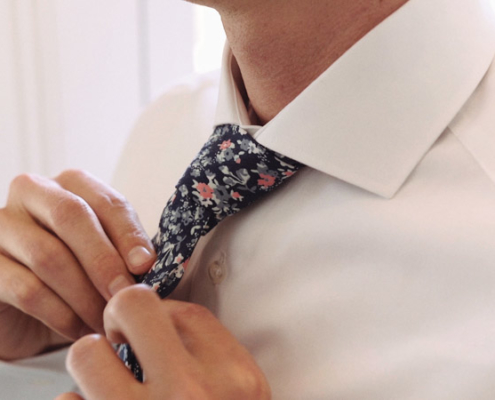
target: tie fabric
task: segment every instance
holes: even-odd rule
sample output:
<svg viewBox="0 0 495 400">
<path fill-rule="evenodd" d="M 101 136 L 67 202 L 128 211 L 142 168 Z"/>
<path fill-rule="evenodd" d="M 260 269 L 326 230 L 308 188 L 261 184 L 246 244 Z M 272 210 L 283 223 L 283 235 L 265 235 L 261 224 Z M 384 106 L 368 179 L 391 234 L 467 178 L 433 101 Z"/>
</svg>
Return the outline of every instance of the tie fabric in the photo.
<svg viewBox="0 0 495 400">
<path fill-rule="evenodd" d="M 212 135 L 192 162 L 176 186 L 176 190 L 168 202 L 161 216 L 158 232 L 153 240 L 157 255 L 157 260 L 149 272 L 136 280 L 151 286 L 163 298 L 169 295 L 178 284 L 183 275 L 198 240 L 225 218 L 238 212 L 272 191 L 297 172 L 303 165 L 258 144 L 248 133 L 237 125 L 225 124 L 216 127 Z M 143 372 L 129 344 L 122 344 L 118 350 L 118 354 L 139 381 L 143 381 Z"/>
</svg>

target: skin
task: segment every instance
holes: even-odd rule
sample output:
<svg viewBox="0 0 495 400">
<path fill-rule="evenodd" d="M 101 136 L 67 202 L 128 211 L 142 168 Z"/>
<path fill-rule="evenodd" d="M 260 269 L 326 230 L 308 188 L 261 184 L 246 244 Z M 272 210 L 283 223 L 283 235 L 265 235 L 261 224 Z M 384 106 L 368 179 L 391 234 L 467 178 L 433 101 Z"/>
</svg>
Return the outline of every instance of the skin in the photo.
<svg viewBox="0 0 495 400">
<path fill-rule="evenodd" d="M 159 301 L 155 294 L 139 285 L 129 288 L 132 282 L 131 274 L 141 274 L 149 269 L 156 256 L 133 209 L 120 194 L 88 174 L 80 171 L 67 171 L 53 179 L 24 174 L 12 182 L 7 206 L 0 211 L 0 359 L 10 360 L 31 356 L 82 338 L 73 345 L 66 365 L 88 399 L 270 399 L 270 391 L 265 378 L 249 354 L 209 312 L 198 306 L 172 301 Z M 408 0 L 196 0 L 202 4 L 215 8 L 220 14 L 244 84 L 245 100 L 261 124 L 269 121 L 317 77 L 378 23 L 405 4 Z M 128 342 L 132 345 L 149 378 L 144 384 L 138 383 L 115 356 L 109 342 Z M 69 393 L 59 396 L 58 400 L 80 399 L 79 395 Z M 169 378 L 161 371 L 171 372 Z"/>
<path fill-rule="evenodd" d="M 220 13 L 230 46 L 240 69 L 245 88 L 245 100 L 249 99 L 253 111 L 261 124 L 268 122 L 362 37 L 388 16 L 405 4 L 406 0 L 251 0 L 199 0 L 194 2 L 212 7 Z"/>
<path fill-rule="evenodd" d="M 95 178 L 82 171 L 66 171 L 53 180 L 32 175 L 21 175 L 12 182 L 6 207 L 0 210 L 0 307 L 0 360 L 12 360 L 31 356 L 72 341 L 92 332 L 103 333 L 103 310 L 107 302 L 118 290 L 130 285 L 134 282 L 130 273 L 140 274 L 150 268 L 156 256 L 152 246 L 134 211 L 121 195 Z"/>
<path fill-rule="evenodd" d="M 208 310 L 198 305 L 170 300 L 161 301 L 157 295 L 146 286 L 138 285 L 120 292 L 111 300 L 105 310 L 104 317 L 107 338 L 114 342 L 131 342 L 146 372 L 146 383 L 138 383 L 115 354 L 107 339 L 99 335 L 88 335 L 70 348 L 67 365 L 79 386 L 89 399 L 122 400 L 158 399 L 162 400 L 187 399 L 215 400 L 219 399 L 270 400 L 270 389 L 261 371 L 247 351 Z M 78 395 L 70 393 L 59 396 L 57 400 L 83 399 Z M 146 341 L 142 340 L 142 326 L 146 326 Z"/>
</svg>

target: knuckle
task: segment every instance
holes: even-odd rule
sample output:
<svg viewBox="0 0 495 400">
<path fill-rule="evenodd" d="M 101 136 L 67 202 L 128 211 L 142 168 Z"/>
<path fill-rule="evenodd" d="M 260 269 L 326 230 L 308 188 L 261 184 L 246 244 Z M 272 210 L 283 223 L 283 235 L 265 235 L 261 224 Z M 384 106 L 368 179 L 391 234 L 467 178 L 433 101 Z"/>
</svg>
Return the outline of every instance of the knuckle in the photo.
<svg viewBox="0 0 495 400">
<path fill-rule="evenodd" d="M 76 221 L 80 219 L 87 218 L 90 216 L 89 207 L 84 200 L 77 196 L 68 194 L 68 195 L 58 201 L 52 208 L 50 214 L 51 219 L 54 226 L 59 226 L 61 227 L 73 224 Z"/>
<path fill-rule="evenodd" d="M 16 281 L 12 282 L 11 288 L 11 292 L 12 300 L 15 306 L 24 312 L 28 314 L 33 314 L 36 309 L 37 305 L 39 304 L 45 288 L 43 284 L 39 280 L 32 278 L 34 279 L 25 279 L 22 281 Z"/>
<path fill-rule="evenodd" d="M 262 400 L 267 400 L 271 398 L 270 390 L 265 378 L 261 372 L 257 367 L 252 366 L 250 367 L 244 367 L 243 372 L 239 377 L 238 384 L 238 392 L 241 397 L 247 394 L 249 398 L 254 398 Z"/>
<path fill-rule="evenodd" d="M 113 190 L 110 192 L 100 192 L 96 198 L 94 203 L 92 203 L 97 215 L 106 216 L 120 222 L 119 223 L 121 232 L 119 236 L 122 242 L 132 242 L 136 240 L 147 240 L 147 236 L 141 227 L 136 213 L 133 207 L 123 195 Z"/>
<path fill-rule="evenodd" d="M 59 272 L 58 271 L 59 264 L 58 260 L 62 257 L 63 252 L 61 248 L 57 245 L 53 243 L 47 242 L 43 243 L 35 242 L 30 244 L 29 249 L 29 258 L 30 264 L 35 271 L 41 271 L 45 273 L 51 274 Z"/>
<path fill-rule="evenodd" d="M 62 183 L 65 182 L 79 181 L 85 178 L 89 175 L 89 173 L 83 170 L 77 169 L 68 169 L 63 171 L 54 179 L 57 181 Z"/>
<path fill-rule="evenodd" d="M 124 196 L 114 190 L 112 193 L 101 193 L 96 201 L 96 205 L 100 210 L 104 212 L 113 211 L 122 211 L 127 212 L 130 210 L 130 206 L 127 200 Z"/>
<path fill-rule="evenodd" d="M 53 295 L 48 287 L 40 280 L 34 276 L 30 277 L 25 276 L 21 279 L 12 279 L 10 282 L 10 301 L 11 305 L 28 315 L 37 318 L 42 318 L 45 324 L 64 336 L 69 337 L 74 339 L 78 337 L 78 333 L 82 327 L 82 322 L 73 311 L 69 308 L 53 302 Z M 50 313 L 47 315 L 47 305 L 50 305 Z"/>
<path fill-rule="evenodd" d="M 17 192 L 22 189 L 30 186 L 36 183 L 38 179 L 37 175 L 25 173 L 17 176 L 11 181 L 10 186 L 10 192 L 13 193 Z"/>
<path fill-rule="evenodd" d="M 147 234 L 144 230 L 139 224 L 133 224 L 127 226 L 125 231 L 121 233 L 120 238 L 120 243 L 123 249 L 127 250 L 120 250 L 123 254 L 127 253 L 128 256 L 130 250 L 126 249 L 131 249 L 138 245 L 143 246 L 153 253 L 154 248 Z"/>
<path fill-rule="evenodd" d="M 111 298 L 106 307 L 104 312 L 105 314 L 105 318 L 108 317 L 119 320 L 124 313 L 131 313 L 135 310 L 142 310 L 150 306 L 151 302 L 160 300 L 156 294 L 156 293 L 147 288 L 142 285 L 135 285 L 118 292 L 115 296 Z"/>
</svg>

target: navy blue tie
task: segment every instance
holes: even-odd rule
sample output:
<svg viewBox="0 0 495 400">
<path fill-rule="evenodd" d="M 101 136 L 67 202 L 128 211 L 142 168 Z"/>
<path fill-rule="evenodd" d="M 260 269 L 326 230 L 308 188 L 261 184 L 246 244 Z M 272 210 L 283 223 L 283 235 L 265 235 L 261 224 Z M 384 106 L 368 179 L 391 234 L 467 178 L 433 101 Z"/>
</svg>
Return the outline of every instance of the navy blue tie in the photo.
<svg viewBox="0 0 495 400">
<path fill-rule="evenodd" d="M 236 213 L 272 191 L 296 173 L 303 165 L 260 145 L 244 130 L 237 125 L 226 124 L 217 126 L 212 135 L 192 162 L 176 186 L 176 190 L 168 202 L 162 214 L 158 232 L 153 240 L 157 254 L 157 260 L 149 272 L 136 280 L 151 286 L 163 298 L 169 295 L 178 284 L 183 275 L 198 240 L 225 218 Z M 143 381 L 143 372 L 129 345 L 123 343 L 118 351 L 120 357 L 133 372 L 138 380 Z"/>
</svg>

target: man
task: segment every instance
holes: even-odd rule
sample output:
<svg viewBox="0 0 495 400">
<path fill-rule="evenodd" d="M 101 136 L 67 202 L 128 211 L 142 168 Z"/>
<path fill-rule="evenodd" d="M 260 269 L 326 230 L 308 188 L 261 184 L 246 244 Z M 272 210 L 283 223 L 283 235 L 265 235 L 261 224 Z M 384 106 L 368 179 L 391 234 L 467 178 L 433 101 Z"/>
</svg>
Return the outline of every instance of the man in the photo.
<svg viewBox="0 0 495 400">
<path fill-rule="evenodd" d="M 221 14 L 229 42 L 225 55 L 216 124 L 237 123 L 256 138 L 258 142 L 307 166 L 274 194 L 225 221 L 200 241 L 172 301 L 161 302 L 148 288 L 130 287 L 129 271 L 137 275 L 149 269 L 155 255 L 136 218 L 117 193 L 82 173 L 68 172 L 53 181 L 21 176 L 13 185 L 8 207 L 1 214 L 8 232 L 2 234 L 2 314 L 0 355 L 5 359 L 23 358 L 91 331 L 102 333 L 102 309 L 108 340 L 131 343 L 146 373 L 144 385 L 134 380 L 102 336 L 88 335 L 75 344 L 67 364 L 87 398 L 254 398 L 299 399 L 465 399 L 491 399 L 493 395 L 494 351 L 495 201 L 494 71 L 490 66 L 495 54 L 495 25 L 490 0 L 390 0 L 386 1 L 204 0 Z M 141 197 L 133 204 L 155 204 L 159 199 L 135 186 L 149 172 L 143 186 L 151 194 L 157 184 L 173 187 L 164 171 L 177 178 L 193 151 L 188 144 L 205 140 L 210 81 L 202 81 L 167 96 L 143 117 L 124 159 L 123 176 Z M 176 119 L 176 107 L 192 112 L 190 118 Z M 33 240 L 14 245 L 20 230 Z M 216 317 L 202 309 L 177 300 L 204 304 Z M 142 163 L 147 167 L 133 175 L 131 169 Z M 80 287 L 67 286 L 66 281 L 81 282 Z M 161 144 L 146 141 L 150 137 L 161 138 Z M 74 394 L 65 394 L 60 399 L 80 398 Z M 35 260 L 40 249 L 47 259 Z"/>
</svg>

